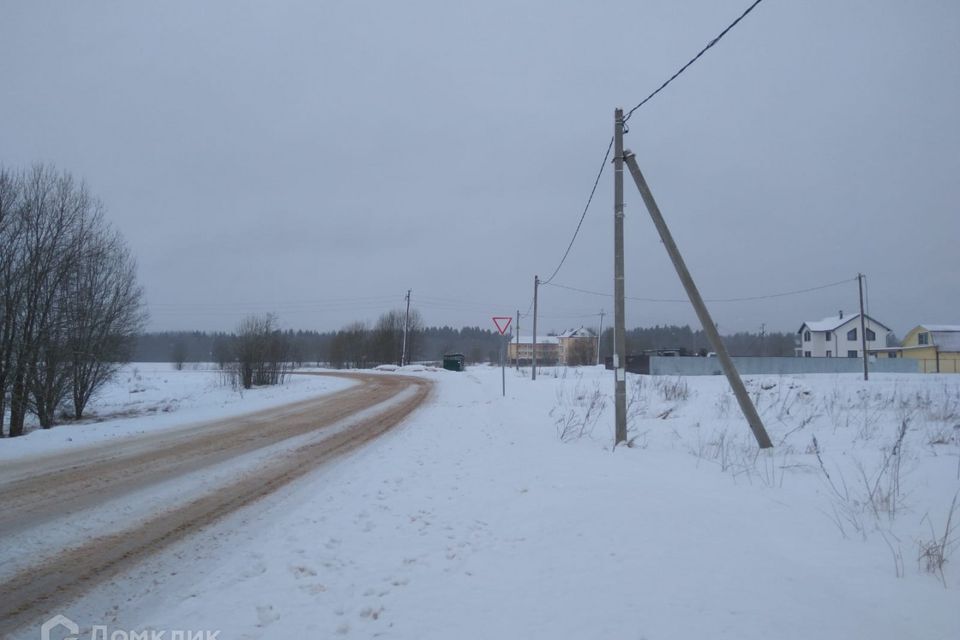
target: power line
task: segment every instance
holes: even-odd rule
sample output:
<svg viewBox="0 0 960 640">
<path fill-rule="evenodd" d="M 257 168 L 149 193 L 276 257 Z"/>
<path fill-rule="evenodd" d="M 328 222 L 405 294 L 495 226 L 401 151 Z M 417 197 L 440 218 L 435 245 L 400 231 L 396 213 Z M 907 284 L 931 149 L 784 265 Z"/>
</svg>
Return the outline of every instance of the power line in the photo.
<svg viewBox="0 0 960 640">
<path fill-rule="evenodd" d="M 705 53 L 716 44 L 763 0 L 755 0 L 745 11 L 713 39 L 690 60 L 654 91 L 626 113 L 623 120 L 625 124 L 636 111 L 664 89 L 699 59 Z M 601 177 L 607 164 L 614 141 L 613 137 L 611 137 L 602 163 L 585 206 L 573 235 L 559 263 L 550 276 L 541 282 L 541 284 L 550 284 L 561 268 L 569 254 L 581 228 L 583 222 L 591 204 Z"/>
<path fill-rule="evenodd" d="M 664 89 L 691 66 L 711 48 L 716 44 L 763 0 L 755 0 L 752 4 L 692 58 L 654 91 L 626 113 L 622 121 L 624 125 L 636 111 Z M 553 280 L 564 264 L 575 242 L 592 202 L 614 145 L 614 137 L 611 137 L 602 162 L 579 220 L 571 239 L 558 264 L 549 277 L 539 283 L 551 286 Z M 806 290 L 779 294 L 722 300 L 709 300 L 713 302 L 729 302 L 753 300 L 805 292 Z M 653 302 L 684 302 L 687 300 L 637 298 L 633 297 L 626 297 L 631 300 Z M 611 296 L 609 294 L 577 289 L 560 285 L 552 285 L 594 295 Z M 530 314 L 530 310 L 534 305 L 532 300 L 529 309 L 520 317 L 526 317 Z"/>
<path fill-rule="evenodd" d="M 595 312 L 594 313 L 580 314 L 570 314 L 548 315 L 540 314 L 539 318 L 550 319 L 582 319 L 598 317 L 602 314 Z"/>
<path fill-rule="evenodd" d="M 714 38 L 690 60 L 654 91 L 626 113 L 624 118 L 624 122 L 628 121 L 633 114 L 637 110 L 649 101 L 692 65 L 705 53 L 716 44 L 734 27 L 756 7 L 763 0 L 755 0 L 747 9 L 718 35 Z"/>
<path fill-rule="evenodd" d="M 848 278 L 846 279 L 823 285 L 791 291 L 779 293 L 755 296 L 749 296 L 736 298 L 718 299 L 708 299 L 705 301 L 716 302 L 738 302 L 777 298 L 806 293 L 829 288 L 855 281 L 856 277 L 852 279 Z"/>
<path fill-rule="evenodd" d="M 519 317 L 524 318 L 529 317 L 530 314 L 533 307 L 534 302 L 532 296 L 527 310 Z"/>
<path fill-rule="evenodd" d="M 850 283 L 857 278 L 847 279 L 813 287 L 778 293 L 761 295 L 729 298 L 716 298 L 704 299 L 709 302 L 742 302 L 783 297 L 811 292 Z M 687 303 L 689 299 L 669 298 L 651 298 L 624 296 L 628 300 L 644 302 L 671 303 Z M 551 286 L 586 294 L 612 298 L 613 294 L 595 291 L 553 283 Z"/>
<path fill-rule="evenodd" d="M 583 211 L 580 218 L 574 233 L 559 263 L 549 278 L 539 283 L 541 284 L 549 284 L 557 274 L 564 263 L 577 237 L 595 194 L 601 177 L 607 164 L 614 141 L 612 136 L 611 138 L 604 157 Z"/>
</svg>

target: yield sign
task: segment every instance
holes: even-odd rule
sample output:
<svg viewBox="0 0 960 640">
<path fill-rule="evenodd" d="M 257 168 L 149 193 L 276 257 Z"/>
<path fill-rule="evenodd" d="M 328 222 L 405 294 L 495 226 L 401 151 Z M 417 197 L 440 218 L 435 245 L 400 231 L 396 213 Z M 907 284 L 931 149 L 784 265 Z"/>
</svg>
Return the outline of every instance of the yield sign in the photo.
<svg viewBox="0 0 960 640">
<path fill-rule="evenodd" d="M 509 327 L 512 321 L 512 317 L 492 317 L 493 321 L 499 331 L 500 335 L 504 335 Z"/>
</svg>

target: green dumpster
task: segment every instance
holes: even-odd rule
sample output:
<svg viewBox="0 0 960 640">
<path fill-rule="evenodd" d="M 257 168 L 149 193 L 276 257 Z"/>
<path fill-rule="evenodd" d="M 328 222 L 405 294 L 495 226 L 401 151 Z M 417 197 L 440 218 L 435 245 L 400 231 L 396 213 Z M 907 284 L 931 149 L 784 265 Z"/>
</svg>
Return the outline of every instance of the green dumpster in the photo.
<svg viewBox="0 0 960 640">
<path fill-rule="evenodd" d="M 443 368 L 452 371 L 464 371 L 464 366 L 465 358 L 463 354 L 456 353 L 454 354 L 445 354 L 443 357 Z"/>
</svg>

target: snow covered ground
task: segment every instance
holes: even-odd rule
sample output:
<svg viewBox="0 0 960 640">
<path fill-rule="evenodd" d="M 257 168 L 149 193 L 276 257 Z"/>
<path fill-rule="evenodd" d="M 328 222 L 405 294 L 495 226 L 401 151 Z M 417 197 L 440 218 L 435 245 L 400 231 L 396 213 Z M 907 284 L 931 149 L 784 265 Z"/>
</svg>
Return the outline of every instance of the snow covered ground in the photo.
<svg viewBox="0 0 960 640">
<path fill-rule="evenodd" d="M 464 373 L 414 372 L 438 381 L 432 401 L 398 429 L 185 541 L 73 603 L 64 613 L 88 630 L 95 624 L 123 630 L 219 630 L 221 639 L 327 637 L 450 638 L 960 638 L 959 507 L 954 515 L 942 570 L 927 571 L 960 484 L 960 376 L 874 375 L 868 383 L 851 374 L 745 378 L 776 447 L 760 454 L 723 377 L 659 378 L 629 376 L 630 447 L 612 448 L 612 375 L 597 368 L 545 370 L 535 382 L 508 370 L 506 399 L 500 396 L 500 369 L 477 367 Z M 192 374 L 163 370 L 167 380 Z M 104 426 L 64 427 L 78 433 Z M 0 440 L 0 456 L 12 444 Z M 209 412 L 237 410 L 233 404 Z M 43 441 L 58 439 L 56 428 Z"/>
<path fill-rule="evenodd" d="M 82 447 L 94 447 L 115 438 L 139 435 L 156 430 L 183 427 L 202 422 L 274 407 L 350 387 L 354 382 L 340 378 L 293 375 L 285 385 L 259 388 L 247 391 L 234 389 L 222 379 L 220 372 L 209 365 L 188 365 L 178 372 L 168 363 L 133 363 L 122 368 L 116 379 L 93 398 L 86 411 L 84 420 L 79 423 L 66 422 L 52 429 L 44 430 L 33 424 L 28 425 L 28 432 L 24 437 L 0 440 L 0 465 L 6 460 L 21 459 L 31 455 L 55 453 Z"/>
</svg>

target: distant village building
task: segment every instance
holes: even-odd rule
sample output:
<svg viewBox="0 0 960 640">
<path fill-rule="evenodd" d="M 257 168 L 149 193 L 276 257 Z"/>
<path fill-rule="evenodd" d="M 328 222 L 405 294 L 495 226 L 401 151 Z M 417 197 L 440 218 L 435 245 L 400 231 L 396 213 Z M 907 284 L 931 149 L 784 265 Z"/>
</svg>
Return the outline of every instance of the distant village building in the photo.
<svg viewBox="0 0 960 640">
<path fill-rule="evenodd" d="M 581 326 L 577 329 L 570 329 L 557 336 L 559 341 L 559 362 L 565 365 L 574 366 L 596 364 L 598 339 L 594 332 Z"/>
<path fill-rule="evenodd" d="M 863 357 L 860 331 L 860 314 L 846 315 L 841 311 L 839 315 L 816 321 L 805 321 L 799 329 L 800 345 L 797 350 L 797 355 L 804 357 Z M 886 343 L 886 335 L 891 331 L 888 327 L 865 314 L 864 318 L 867 353 L 883 347 Z"/>
<path fill-rule="evenodd" d="M 570 329 L 558 335 L 537 336 L 536 350 L 538 363 L 546 366 L 559 365 L 573 366 L 595 364 L 598 338 L 591 330 L 581 327 L 577 329 Z M 519 340 L 515 336 L 508 346 L 508 359 L 510 363 L 516 364 L 519 357 L 520 366 L 531 365 L 533 353 L 532 336 L 520 336 Z"/>
<path fill-rule="evenodd" d="M 879 349 L 872 351 L 879 357 L 901 357 L 919 360 L 919 371 L 926 373 L 960 373 L 960 325 L 921 324 L 907 333 L 900 347 Z"/>
<path fill-rule="evenodd" d="M 515 336 L 508 344 L 508 361 L 516 365 L 519 358 L 519 366 L 528 366 L 532 364 L 534 350 L 532 336 Z M 537 336 L 536 352 L 538 364 L 549 366 L 556 365 L 559 361 L 559 352 L 560 346 L 559 339 L 555 336 Z"/>
</svg>

